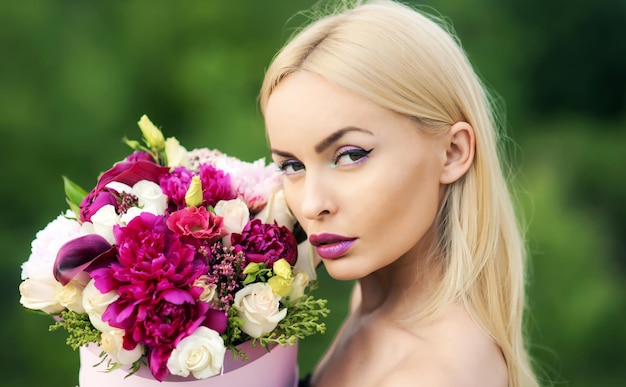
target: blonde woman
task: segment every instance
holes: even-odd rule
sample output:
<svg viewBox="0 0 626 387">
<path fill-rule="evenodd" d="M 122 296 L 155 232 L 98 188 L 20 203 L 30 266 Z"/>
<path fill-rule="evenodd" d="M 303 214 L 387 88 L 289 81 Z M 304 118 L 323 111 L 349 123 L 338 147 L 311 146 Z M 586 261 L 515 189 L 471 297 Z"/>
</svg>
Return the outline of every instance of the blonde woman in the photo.
<svg viewBox="0 0 626 387">
<path fill-rule="evenodd" d="M 358 3 L 317 20 L 294 36 L 276 56 L 267 71 L 260 97 L 273 159 L 285 173 L 285 198 L 331 276 L 339 280 L 358 280 L 349 315 L 310 378 L 301 384 L 317 387 L 348 386 L 432 386 L 529 387 L 538 385 L 525 348 L 521 322 L 524 308 L 524 246 L 498 154 L 498 136 L 488 96 L 453 35 L 432 18 L 405 5 L 390 1 Z"/>
</svg>

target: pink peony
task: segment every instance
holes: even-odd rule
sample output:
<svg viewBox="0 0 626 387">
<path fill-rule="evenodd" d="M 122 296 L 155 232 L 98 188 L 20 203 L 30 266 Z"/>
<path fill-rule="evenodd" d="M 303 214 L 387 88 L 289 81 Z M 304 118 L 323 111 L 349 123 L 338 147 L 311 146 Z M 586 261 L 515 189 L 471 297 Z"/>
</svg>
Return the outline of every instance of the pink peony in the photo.
<svg viewBox="0 0 626 387">
<path fill-rule="evenodd" d="M 275 224 L 267 224 L 258 219 L 252 219 L 244 228 L 241 234 L 233 233 L 231 236 L 232 245 L 236 252 L 243 252 L 247 262 L 266 263 L 270 267 L 279 259 L 283 258 L 293 266 L 297 258 L 297 243 L 293 234 L 286 227 Z"/>
</svg>

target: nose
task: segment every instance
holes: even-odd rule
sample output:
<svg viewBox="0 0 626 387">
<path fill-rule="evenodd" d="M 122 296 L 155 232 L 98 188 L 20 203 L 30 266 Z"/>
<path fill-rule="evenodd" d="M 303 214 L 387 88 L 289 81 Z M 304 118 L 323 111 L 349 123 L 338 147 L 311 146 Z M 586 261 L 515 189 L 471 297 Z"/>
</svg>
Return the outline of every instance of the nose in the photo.
<svg viewBox="0 0 626 387">
<path fill-rule="evenodd" d="M 337 209 L 332 181 L 319 175 L 308 173 L 305 179 L 300 206 L 302 216 L 309 220 L 319 220 L 324 217 L 335 213 Z"/>
</svg>

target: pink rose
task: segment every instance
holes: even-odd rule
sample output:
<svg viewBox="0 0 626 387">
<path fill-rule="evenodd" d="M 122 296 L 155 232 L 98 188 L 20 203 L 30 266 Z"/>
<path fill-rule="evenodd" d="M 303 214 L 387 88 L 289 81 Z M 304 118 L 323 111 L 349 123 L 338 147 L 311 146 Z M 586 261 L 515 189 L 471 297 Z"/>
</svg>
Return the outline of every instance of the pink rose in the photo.
<svg viewBox="0 0 626 387">
<path fill-rule="evenodd" d="M 220 239 L 227 234 L 223 224 L 223 218 L 214 214 L 203 207 L 186 207 L 186 208 L 173 212 L 167 220 L 167 225 L 169 229 L 183 236 L 190 236 L 195 238 L 208 240 L 210 244 Z"/>
</svg>

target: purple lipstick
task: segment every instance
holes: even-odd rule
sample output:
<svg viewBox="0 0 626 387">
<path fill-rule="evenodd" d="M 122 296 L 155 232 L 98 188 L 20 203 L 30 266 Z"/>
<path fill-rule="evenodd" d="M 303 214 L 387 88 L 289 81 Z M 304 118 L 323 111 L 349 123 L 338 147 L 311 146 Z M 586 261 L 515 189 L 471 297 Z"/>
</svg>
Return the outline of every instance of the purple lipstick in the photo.
<svg viewBox="0 0 626 387">
<path fill-rule="evenodd" d="M 339 235 L 327 233 L 320 234 L 314 234 L 309 236 L 309 241 L 315 248 L 319 256 L 324 259 L 336 259 L 346 254 L 356 240 L 356 238 L 351 238 Z"/>
</svg>

